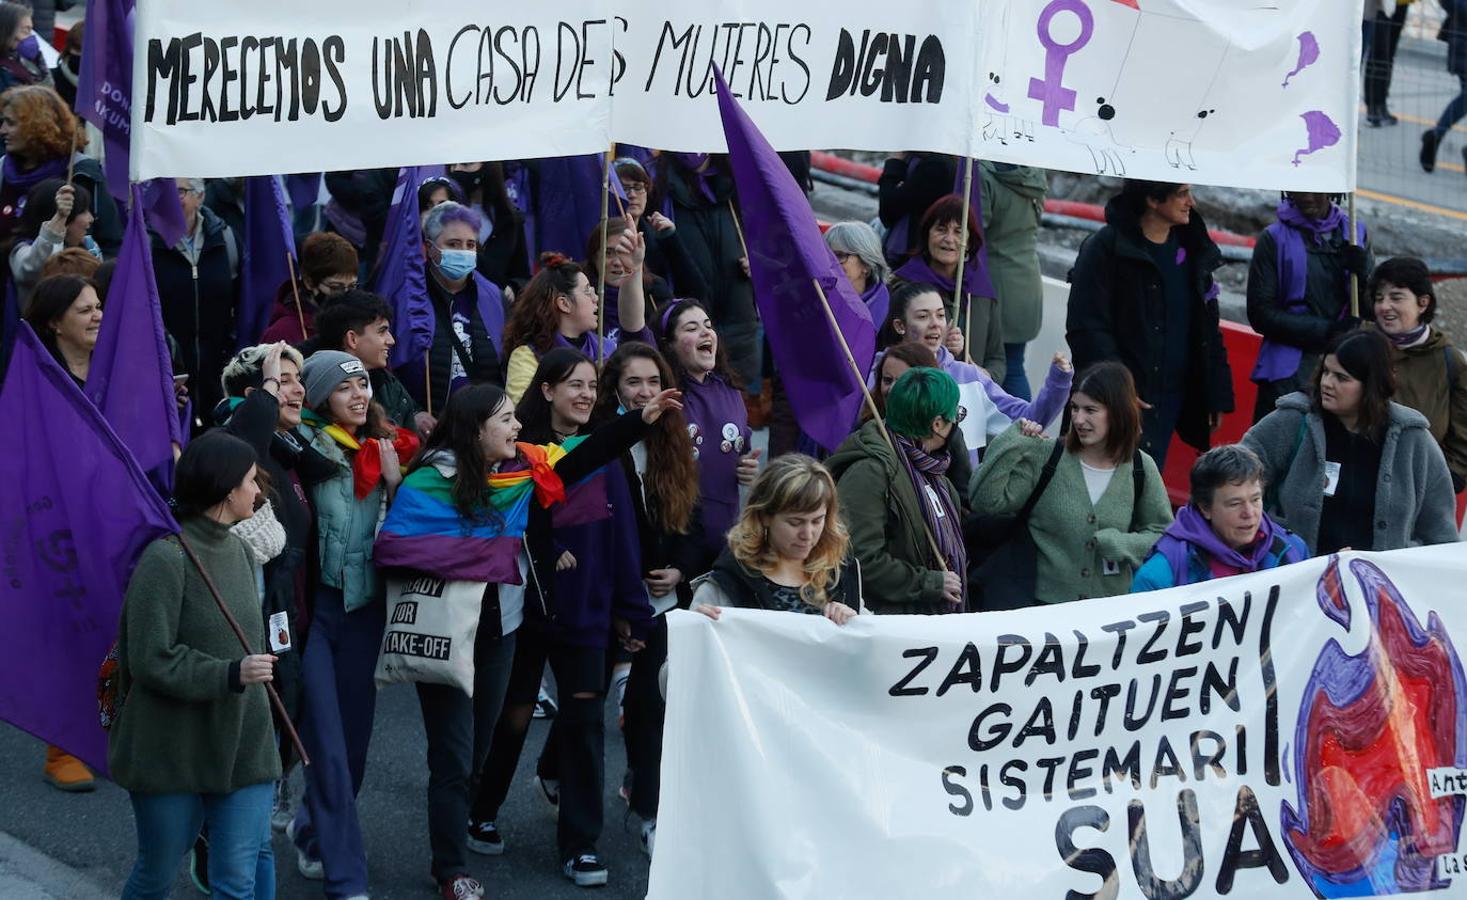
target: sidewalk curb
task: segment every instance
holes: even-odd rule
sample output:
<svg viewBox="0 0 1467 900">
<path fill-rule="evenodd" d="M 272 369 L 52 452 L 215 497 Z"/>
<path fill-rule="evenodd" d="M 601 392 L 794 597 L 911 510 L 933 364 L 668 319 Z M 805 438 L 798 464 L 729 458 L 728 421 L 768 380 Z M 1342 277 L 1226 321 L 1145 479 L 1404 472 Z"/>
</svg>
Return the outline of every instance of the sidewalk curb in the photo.
<svg viewBox="0 0 1467 900">
<path fill-rule="evenodd" d="M 5 832 L 0 832 L 0 895 L 10 900 L 67 900 L 71 898 L 93 896 L 99 897 L 112 896 L 117 892 L 103 886 L 90 876 L 47 855 Z"/>
</svg>

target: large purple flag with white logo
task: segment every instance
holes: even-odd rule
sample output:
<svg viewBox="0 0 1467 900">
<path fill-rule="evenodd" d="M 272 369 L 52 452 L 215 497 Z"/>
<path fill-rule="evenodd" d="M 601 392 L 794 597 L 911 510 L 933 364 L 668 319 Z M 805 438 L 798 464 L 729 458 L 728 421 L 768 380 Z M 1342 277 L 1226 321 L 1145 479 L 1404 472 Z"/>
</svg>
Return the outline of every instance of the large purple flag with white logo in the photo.
<svg viewBox="0 0 1467 900">
<path fill-rule="evenodd" d="M 104 173 L 109 191 L 119 202 L 129 199 L 130 128 L 135 0 L 86 0 L 86 28 L 78 78 L 75 111 L 102 132 L 104 148 Z M 185 233 L 184 218 L 173 179 L 155 179 L 144 184 L 144 206 L 147 223 L 171 246 Z"/>
<path fill-rule="evenodd" d="M 0 580 L 0 616 L 15 639 L 0 657 L 0 718 L 77 756 L 100 771 L 106 772 L 107 733 L 99 727 L 96 687 L 98 669 L 115 638 L 126 583 L 136 559 L 148 542 L 176 529 L 165 505 L 149 484 L 128 449 L 26 325 L 20 323 L 10 337 L 10 361 L 0 386 L 0 414 L 25 436 L 13 476 L 0 479 L 0 534 L 4 534 L 5 574 Z"/>
</svg>

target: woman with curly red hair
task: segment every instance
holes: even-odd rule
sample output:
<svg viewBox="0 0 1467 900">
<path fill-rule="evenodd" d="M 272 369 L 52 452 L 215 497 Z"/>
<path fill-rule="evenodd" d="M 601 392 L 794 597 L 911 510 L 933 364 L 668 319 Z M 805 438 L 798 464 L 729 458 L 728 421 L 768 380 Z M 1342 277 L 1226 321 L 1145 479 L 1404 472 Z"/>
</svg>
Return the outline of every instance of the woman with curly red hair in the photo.
<svg viewBox="0 0 1467 900">
<path fill-rule="evenodd" d="M 523 397 L 541 357 L 555 347 L 570 347 L 598 362 L 615 351 L 618 340 L 605 331 L 598 335 L 599 299 L 587 269 L 557 252 L 542 253 L 540 267 L 513 306 L 505 332 L 504 347 L 509 353 L 506 371 L 506 391 L 516 403 Z M 622 337 L 655 343 L 646 327 L 645 293 L 643 283 L 644 240 L 635 230 L 624 231 L 608 247 L 608 270 L 614 255 L 619 278 L 608 278 L 606 286 L 618 288 L 619 325 Z"/>
<path fill-rule="evenodd" d="M 4 144 L 4 156 L 0 160 L 0 241 L 8 240 L 18 225 L 25 205 L 24 198 L 34 186 L 49 178 L 66 178 L 70 166 L 73 181 L 91 193 L 94 219 L 92 235 L 107 256 L 113 256 L 120 246 L 122 230 L 118 210 L 108 190 L 100 163 L 76 151 L 83 140 L 76 119 L 60 96 L 49 86 L 31 85 L 11 88 L 0 95 L 0 139 Z"/>
</svg>

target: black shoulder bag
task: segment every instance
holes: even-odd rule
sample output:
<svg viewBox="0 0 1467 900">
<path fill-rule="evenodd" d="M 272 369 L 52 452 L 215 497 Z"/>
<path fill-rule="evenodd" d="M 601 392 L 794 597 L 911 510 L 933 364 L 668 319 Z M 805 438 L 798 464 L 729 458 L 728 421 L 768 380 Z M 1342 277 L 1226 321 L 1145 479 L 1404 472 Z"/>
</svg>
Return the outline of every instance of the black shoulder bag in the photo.
<svg viewBox="0 0 1467 900">
<path fill-rule="evenodd" d="M 964 526 L 970 557 L 969 582 L 970 608 L 980 612 L 1017 609 L 1035 605 L 1037 550 L 1028 526 L 1033 509 L 1053 479 L 1064 450 L 1063 442 L 1057 440 L 1039 478 L 1022 508 L 1015 514 L 970 514 Z"/>
</svg>

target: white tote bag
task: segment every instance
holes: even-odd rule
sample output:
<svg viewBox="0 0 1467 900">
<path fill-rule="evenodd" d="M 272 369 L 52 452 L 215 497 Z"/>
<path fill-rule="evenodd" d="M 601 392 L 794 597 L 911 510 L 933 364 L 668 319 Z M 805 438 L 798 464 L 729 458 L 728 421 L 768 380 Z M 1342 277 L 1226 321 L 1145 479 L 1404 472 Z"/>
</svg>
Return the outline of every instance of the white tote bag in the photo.
<svg viewBox="0 0 1467 900">
<path fill-rule="evenodd" d="M 474 682 L 474 648 L 486 583 L 473 581 L 450 581 L 421 573 L 410 576 L 388 578 L 386 591 L 387 623 L 374 679 L 378 687 L 397 682 L 423 682 L 457 687 L 472 698 Z"/>
</svg>

